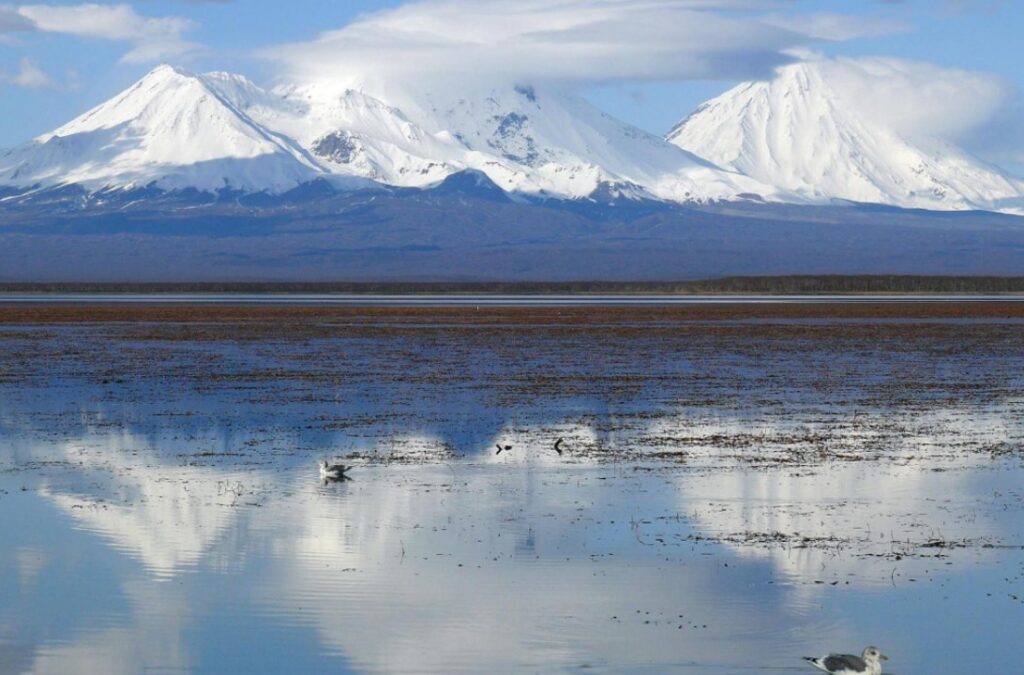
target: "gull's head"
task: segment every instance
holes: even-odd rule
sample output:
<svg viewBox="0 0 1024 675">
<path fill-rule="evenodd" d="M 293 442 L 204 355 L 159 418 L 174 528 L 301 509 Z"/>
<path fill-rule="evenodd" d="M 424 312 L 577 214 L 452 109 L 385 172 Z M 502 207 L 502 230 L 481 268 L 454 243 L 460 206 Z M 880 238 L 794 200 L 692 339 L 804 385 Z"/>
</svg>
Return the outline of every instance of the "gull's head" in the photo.
<svg viewBox="0 0 1024 675">
<path fill-rule="evenodd" d="M 869 646 L 864 651 L 862 656 L 864 661 L 870 663 L 878 663 L 889 659 L 886 655 L 882 654 L 878 648 L 874 646 Z"/>
<path fill-rule="evenodd" d="M 328 468 L 328 463 L 325 459 L 319 463 L 320 468 L 323 470 L 327 470 Z"/>
</svg>

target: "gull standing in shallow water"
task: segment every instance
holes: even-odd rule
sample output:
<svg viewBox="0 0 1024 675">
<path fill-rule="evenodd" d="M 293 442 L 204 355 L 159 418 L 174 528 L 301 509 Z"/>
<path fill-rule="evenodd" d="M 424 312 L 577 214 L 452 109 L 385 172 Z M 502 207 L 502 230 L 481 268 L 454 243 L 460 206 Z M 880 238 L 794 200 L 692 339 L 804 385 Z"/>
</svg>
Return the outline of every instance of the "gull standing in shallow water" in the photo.
<svg viewBox="0 0 1024 675">
<path fill-rule="evenodd" d="M 852 655 L 832 654 L 820 658 L 804 657 L 807 661 L 820 670 L 833 675 L 882 675 L 882 661 L 889 659 L 876 647 L 870 646 L 865 649 L 860 657 Z"/>
<path fill-rule="evenodd" d="M 322 461 L 319 465 L 320 478 L 325 481 L 331 480 L 336 481 L 348 479 L 347 473 L 352 467 L 340 464 L 329 465 L 327 461 Z"/>
</svg>

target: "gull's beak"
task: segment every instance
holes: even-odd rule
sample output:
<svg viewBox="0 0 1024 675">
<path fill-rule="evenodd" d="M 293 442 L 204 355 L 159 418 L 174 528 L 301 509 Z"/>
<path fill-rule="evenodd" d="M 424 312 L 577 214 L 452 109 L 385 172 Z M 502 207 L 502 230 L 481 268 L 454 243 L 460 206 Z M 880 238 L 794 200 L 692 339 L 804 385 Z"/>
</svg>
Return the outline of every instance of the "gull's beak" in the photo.
<svg viewBox="0 0 1024 675">
<path fill-rule="evenodd" d="M 889 659 L 890 658 L 886 655 L 882 654 L 881 656 L 880 654 L 880 659 L 884 661 L 888 661 Z"/>
</svg>

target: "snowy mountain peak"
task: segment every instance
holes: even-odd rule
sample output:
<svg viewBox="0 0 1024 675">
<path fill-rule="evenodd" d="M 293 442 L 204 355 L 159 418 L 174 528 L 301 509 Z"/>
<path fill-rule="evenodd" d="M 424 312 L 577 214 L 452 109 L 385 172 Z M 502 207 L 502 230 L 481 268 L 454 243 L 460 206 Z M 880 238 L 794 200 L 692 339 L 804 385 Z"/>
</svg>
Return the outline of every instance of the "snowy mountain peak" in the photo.
<svg viewBox="0 0 1024 675">
<path fill-rule="evenodd" d="M 987 165 L 949 143 L 926 137 L 910 138 L 873 116 L 862 113 L 846 93 L 836 88 L 830 61 L 815 60 L 782 67 L 772 81 L 744 83 L 703 105 L 670 132 L 667 140 L 719 165 L 814 200 L 835 199 L 939 210 L 1000 210 L 1016 212 L 1024 208 L 1024 182 Z M 856 68 L 857 62 L 842 63 L 844 68 Z"/>
<path fill-rule="evenodd" d="M 285 138 L 257 124 L 215 86 L 214 81 L 170 66 L 160 66 L 122 93 L 58 129 L 0 156 L 0 183 L 27 186 L 76 184 L 92 189 L 124 189 L 151 185 L 166 189 L 197 188 L 201 190 L 231 189 L 248 191 L 285 190 L 312 179 L 322 173 L 301 148 Z"/>
<path fill-rule="evenodd" d="M 947 143 L 927 138 L 910 138 L 860 112 L 838 87 L 824 62 L 808 62 L 782 68 L 774 81 L 745 84 L 706 104 L 675 128 L 666 141 L 611 117 L 574 93 L 526 84 L 456 91 L 419 92 L 395 84 L 350 78 L 345 82 L 315 82 L 264 90 L 243 76 L 222 72 L 196 74 L 164 64 L 126 90 L 51 133 L 0 154 L 0 186 L 22 189 L 75 185 L 93 191 L 140 188 L 283 193 L 311 184 L 345 187 L 390 186 L 468 190 L 603 201 L 653 199 L 677 202 L 744 200 L 800 202 L 836 199 L 935 209 L 1024 210 L 1024 183 L 980 162 Z"/>
<path fill-rule="evenodd" d="M 196 77 L 177 68 L 167 65 L 160 65 L 121 94 L 95 108 L 49 134 L 39 138 L 44 141 L 57 136 L 62 137 L 103 128 L 108 128 L 134 120 L 145 114 L 152 115 L 157 112 L 160 105 L 167 102 L 168 98 L 176 95 L 181 99 L 195 95 L 196 90 L 203 87 L 201 81 Z"/>
<path fill-rule="evenodd" d="M 583 198 L 603 194 L 607 185 L 628 185 L 631 195 L 684 202 L 736 199 L 751 192 L 771 199 L 776 191 L 734 171 L 724 171 L 665 141 L 614 119 L 574 95 L 538 89 L 528 84 L 478 91 L 422 93 L 409 91 L 391 83 L 365 82 L 353 77 L 347 83 L 319 82 L 264 90 L 242 76 L 221 72 L 195 74 L 167 65 L 158 67 L 122 93 L 49 134 L 0 155 L 0 184 L 19 187 L 77 185 L 93 190 L 137 188 L 261 191 L 281 193 L 318 178 L 336 185 L 377 183 L 406 187 L 438 187 L 453 175 L 484 176 L 504 192 L 563 198 Z"/>
</svg>

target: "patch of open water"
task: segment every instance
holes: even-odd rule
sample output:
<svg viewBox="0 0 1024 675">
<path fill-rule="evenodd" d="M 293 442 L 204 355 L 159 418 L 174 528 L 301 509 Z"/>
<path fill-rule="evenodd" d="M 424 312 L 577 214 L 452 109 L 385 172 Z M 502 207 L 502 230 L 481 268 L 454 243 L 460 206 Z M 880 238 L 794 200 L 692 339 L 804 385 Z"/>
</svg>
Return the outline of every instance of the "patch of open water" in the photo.
<svg viewBox="0 0 1024 675">
<path fill-rule="evenodd" d="M 566 336 L 558 326 L 521 326 L 513 334 L 429 325 L 378 334 L 340 332 L 316 339 L 273 334 L 195 341 L 141 337 L 125 326 L 31 327 L 6 333 L 0 359 L 0 673 L 553 672 L 722 673 L 809 672 L 799 657 L 878 644 L 892 657 L 890 673 L 987 673 L 1016 660 L 1024 611 L 1023 365 L 1013 326 L 992 324 L 904 339 L 901 326 L 876 326 L 868 343 L 858 333 L 800 338 L 692 329 L 622 341 L 619 333 Z M 351 458 L 353 481 L 322 484 L 313 463 L 323 456 Z"/>
</svg>

